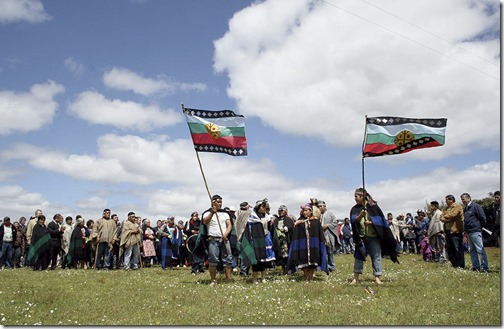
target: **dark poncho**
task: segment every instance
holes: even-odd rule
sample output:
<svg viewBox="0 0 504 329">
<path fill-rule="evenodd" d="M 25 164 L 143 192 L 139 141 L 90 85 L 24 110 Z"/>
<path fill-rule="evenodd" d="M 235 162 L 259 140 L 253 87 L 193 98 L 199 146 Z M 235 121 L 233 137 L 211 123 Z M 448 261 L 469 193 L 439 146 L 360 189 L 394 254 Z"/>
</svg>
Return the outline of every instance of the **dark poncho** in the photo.
<svg viewBox="0 0 504 329">
<path fill-rule="evenodd" d="M 301 265 L 316 264 L 320 267 L 322 271 L 327 272 L 327 255 L 323 230 L 319 219 L 309 220 L 310 226 L 308 230 L 309 239 L 308 239 L 305 228 L 306 222 L 294 227 L 293 234 L 293 239 L 289 247 L 289 254 L 287 268 L 290 268 L 294 265 Z"/>
<path fill-rule="evenodd" d="M 72 232 L 70 239 L 69 248 L 67 256 L 67 260 L 71 265 L 75 261 L 79 261 L 86 260 L 86 247 L 85 240 L 82 236 L 82 227 L 76 225 Z"/>
<path fill-rule="evenodd" d="M 49 252 L 50 244 L 50 238 L 51 238 L 46 226 L 41 225 L 37 223 L 33 228 L 32 239 L 31 237 L 31 242 L 28 254 L 28 260 L 31 264 L 35 264 L 40 256 L 44 253 Z"/>
<path fill-rule="evenodd" d="M 388 255 L 393 262 L 399 263 L 397 256 L 396 245 L 396 241 L 385 217 L 380 207 L 376 204 L 373 205 L 367 204 L 367 211 L 372 222 L 378 238 L 379 238 L 381 247 L 382 255 Z M 364 206 L 355 204 L 352 208 L 350 214 L 352 230 L 353 230 L 353 239 L 356 246 L 354 254 L 354 257 L 365 261 L 365 252 L 362 252 L 359 247 L 362 245 L 362 240 L 359 234 L 356 219 L 357 215 L 361 212 Z"/>
</svg>

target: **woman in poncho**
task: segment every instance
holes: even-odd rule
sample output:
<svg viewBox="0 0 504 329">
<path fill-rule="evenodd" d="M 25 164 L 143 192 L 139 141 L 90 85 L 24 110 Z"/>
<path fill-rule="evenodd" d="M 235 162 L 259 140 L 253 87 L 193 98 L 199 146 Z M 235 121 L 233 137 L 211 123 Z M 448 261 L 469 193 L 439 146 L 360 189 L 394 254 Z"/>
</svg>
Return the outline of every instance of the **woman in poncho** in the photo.
<svg viewBox="0 0 504 329">
<path fill-rule="evenodd" d="M 49 247 L 50 235 L 45 224 L 46 219 L 44 215 L 38 215 L 37 222 L 33 228 L 31 239 L 30 247 L 28 255 L 28 260 L 32 265 L 34 263 L 33 270 L 47 270 L 49 263 Z"/>
<path fill-rule="evenodd" d="M 327 273 L 326 249 L 322 226 L 319 219 L 313 215 L 313 209 L 311 204 L 301 205 L 302 215 L 294 224 L 293 237 L 289 252 L 288 268 L 294 265 L 303 270 L 305 281 L 310 281 L 314 279 L 315 272 L 318 267 L 322 270 Z"/>
<path fill-rule="evenodd" d="M 68 264 L 72 264 L 74 268 L 78 268 L 77 267 L 78 262 L 80 262 L 80 268 L 84 269 L 86 259 L 87 261 L 86 244 L 86 231 L 84 227 L 84 220 L 80 217 L 76 220 L 76 224 L 72 232 L 70 239 L 69 247 L 67 257 Z"/>
<path fill-rule="evenodd" d="M 241 238 L 241 256 L 245 266 L 252 265 L 253 278 L 252 283 L 258 283 L 257 278 L 259 271 L 261 274 L 262 283 L 266 281 L 266 268 L 272 268 L 272 263 L 275 259 L 275 254 L 272 248 L 272 238 L 268 228 L 268 224 L 272 218 L 266 213 L 268 204 L 267 198 L 256 202 L 256 205 L 249 216 Z"/>
</svg>

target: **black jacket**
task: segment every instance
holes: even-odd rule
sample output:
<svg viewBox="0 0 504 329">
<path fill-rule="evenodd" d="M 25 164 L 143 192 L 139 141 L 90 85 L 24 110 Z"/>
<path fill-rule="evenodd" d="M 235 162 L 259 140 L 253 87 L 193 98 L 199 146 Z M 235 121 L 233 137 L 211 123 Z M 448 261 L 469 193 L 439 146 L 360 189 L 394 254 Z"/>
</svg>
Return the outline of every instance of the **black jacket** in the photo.
<svg viewBox="0 0 504 329">
<path fill-rule="evenodd" d="M 63 232 L 64 231 L 60 231 L 59 225 L 55 222 L 53 221 L 48 224 L 47 228 L 49 233 L 51 237 L 50 242 L 50 246 L 55 247 L 61 247 L 61 243 Z"/>
</svg>

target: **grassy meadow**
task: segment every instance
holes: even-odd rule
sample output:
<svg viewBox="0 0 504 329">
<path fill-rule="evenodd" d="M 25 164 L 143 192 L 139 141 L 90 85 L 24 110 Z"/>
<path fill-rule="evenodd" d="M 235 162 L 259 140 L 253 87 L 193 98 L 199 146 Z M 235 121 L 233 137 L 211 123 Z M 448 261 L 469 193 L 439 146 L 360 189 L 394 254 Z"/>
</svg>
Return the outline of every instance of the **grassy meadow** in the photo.
<svg viewBox="0 0 504 329">
<path fill-rule="evenodd" d="M 218 284 L 210 287 L 208 271 L 204 275 L 191 276 L 189 268 L 176 268 L 164 271 L 159 267 L 129 271 L 59 270 L 49 271 L 33 271 L 24 268 L 0 271 L 0 325 L 63 325 L 67 326 L 88 325 L 341 325 L 477 325 L 501 326 L 500 248 L 487 248 L 490 266 L 490 273 L 480 273 L 452 268 L 448 263 L 443 264 L 424 262 L 419 255 L 401 255 L 399 266 L 384 258 L 383 286 L 374 285 L 370 261 L 366 262 L 360 285 L 354 286 L 349 284 L 353 276 L 353 255 L 335 255 L 336 271 L 329 276 L 322 272 L 317 272 L 315 281 L 305 284 L 301 272 L 287 276 L 282 275 L 280 267 L 267 273 L 268 282 L 253 285 L 250 278 L 245 279 L 234 273 L 232 282 L 225 283 L 223 276 L 218 277 Z M 365 290 L 367 284 L 376 292 L 372 295 Z M 470 266 L 470 256 L 466 254 L 466 268 Z"/>
</svg>

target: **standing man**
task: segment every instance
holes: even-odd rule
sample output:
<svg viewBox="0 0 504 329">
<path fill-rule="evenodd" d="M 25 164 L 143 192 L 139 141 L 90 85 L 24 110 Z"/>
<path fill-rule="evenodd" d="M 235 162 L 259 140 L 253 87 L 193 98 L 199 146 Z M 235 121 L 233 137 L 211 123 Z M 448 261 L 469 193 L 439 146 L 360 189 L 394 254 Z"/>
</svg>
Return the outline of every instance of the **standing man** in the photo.
<svg viewBox="0 0 504 329">
<path fill-rule="evenodd" d="M 318 201 L 318 206 L 320 210 L 320 220 L 322 227 L 325 240 L 326 249 L 327 255 L 327 268 L 329 272 L 333 272 L 335 270 L 334 259 L 334 255 L 335 251 L 339 250 L 341 243 L 338 234 L 338 226 L 336 217 L 331 211 L 327 211 L 327 207 L 325 201 Z"/>
<path fill-rule="evenodd" d="M 143 233 L 139 226 L 136 222 L 136 217 L 134 212 L 128 212 L 128 219 L 124 222 L 121 235 L 120 246 L 124 248 L 125 252 L 124 257 L 124 270 L 129 270 L 132 265 L 133 270 L 137 270 L 139 261 L 139 251 L 140 237 Z"/>
<path fill-rule="evenodd" d="M 396 241 L 392 234 L 384 215 L 377 203 L 364 188 L 356 188 L 354 195 L 355 203 L 350 212 L 350 216 L 354 240 L 356 247 L 356 251 L 354 254 L 354 278 L 351 284 L 357 284 L 359 281 L 359 276 L 363 271 L 363 263 L 368 253 L 370 255 L 375 283 L 381 286 L 382 282 L 380 278 L 382 274 L 382 254 L 389 255 L 391 260 L 398 263 L 396 248 Z"/>
<path fill-rule="evenodd" d="M 0 227 L 0 240 L 1 244 L 0 259 L 0 270 L 4 263 L 7 269 L 12 269 L 13 267 L 12 262 L 14 250 L 13 244 L 16 237 L 16 231 L 15 227 L 11 223 L 10 217 L 5 216 L 3 222 L 3 223 Z"/>
<path fill-rule="evenodd" d="M 92 238 L 96 237 L 97 247 L 98 249 L 97 254 L 97 258 L 95 259 L 96 269 L 104 268 L 108 270 L 110 266 L 110 253 L 113 247 L 113 244 L 115 240 L 117 230 L 115 221 L 110 218 L 111 213 L 110 209 L 104 209 L 103 212 L 102 218 L 99 219 L 96 224 L 93 228 L 93 233 Z M 101 259 L 102 255 L 104 258 L 104 262 L 103 266 L 100 266 Z"/>
<path fill-rule="evenodd" d="M 60 225 L 63 221 L 63 216 L 60 214 L 55 214 L 53 217 L 53 221 L 48 224 L 48 231 L 51 237 L 49 245 L 50 247 L 49 252 L 50 266 L 50 270 L 54 270 L 56 267 L 58 255 L 60 255 L 62 243 L 62 237 L 65 230 L 65 226 Z"/>
<path fill-rule="evenodd" d="M 475 271 L 488 272 L 488 261 L 485 249 L 484 250 L 482 235 L 482 229 L 486 224 L 486 217 L 483 208 L 478 204 L 472 201 L 470 195 L 464 192 L 461 196 L 461 200 L 465 207 L 464 212 L 464 229 L 467 235 L 470 246 L 470 254 L 472 265 L 472 270 Z"/>
<path fill-rule="evenodd" d="M 74 227 L 73 226 L 73 219 L 71 216 L 67 216 L 63 225 L 64 229 L 64 232 L 62 236 L 62 240 L 61 247 L 63 251 L 63 257 L 61 257 L 62 261 L 61 259 L 62 264 L 61 265 L 62 269 L 65 269 L 67 266 L 70 267 L 74 264 L 69 264 L 66 256 L 67 256 L 69 249 L 70 242 Z"/>
<path fill-rule="evenodd" d="M 500 234 L 501 212 L 501 200 L 500 191 L 495 191 L 493 195 L 494 197 L 494 203 L 492 211 L 494 221 L 493 234 L 495 235 L 496 239 L 496 243 L 497 247 L 500 247 Z"/>
<path fill-rule="evenodd" d="M 26 230 L 26 234 L 25 255 L 25 264 L 26 266 L 30 266 L 34 265 L 28 262 L 28 254 L 31 243 L 31 242 L 33 231 L 34 226 L 37 224 L 38 218 L 41 215 L 43 215 L 42 210 L 38 209 L 35 212 L 35 216 L 31 217 L 27 225 Z"/>
<path fill-rule="evenodd" d="M 344 241 L 343 245 L 345 246 L 345 251 L 347 254 L 355 252 L 354 251 L 354 246 L 352 238 L 352 231 L 349 218 L 348 217 L 344 219 L 344 223 L 342 229 L 342 233 Z M 398 230 L 397 232 L 397 238 L 396 240 L 398 244 L 400 242 Z"/>
<path fill-rule="evenodd" d="M 109 270 L 113 270 L 114 268 L 114 259 L 116 260 L 115 264 L 115 268 L 116 270 L 120 268 L 121 262 L 119 255 L 120 244 L 121 230 L 121 224 L 119 221 L 118 215 L 114 214 L 110 216 L 114 222 L 116 226 L 116 233 L 112 249 L 112 253 L 110 256 L 110 265 Z"/>
<path fill-rule="evenodd" d="M 211 197 L 211 206 L 212 207 L 202 213 L 203 223 L 207 226 L 209 271 L 210 273 L 211 285 L 215 284 L 216 282 L 217 265 L 219 264 L 219 260 L 222 260 L 225 270 L 225 275 L 228 282 L 231 278 L 231 274 L 233 258 L 228 238 L 231 233 L 232 227 L 230 217 L 222 208 L 222 197 L 215 195 Z"/>
<path fill-rule="evenodd" d="M 463 240 L 464 222 L 464 214 L 463 207 L 455 201 L 455 197 L 452 195 L 446 195 L 445 200 L 447 207 L 442 212 L 440 219 L 444 224 L 444 229 L 446 236 L 446 248 L 449 259 L 453 267 L 464 269 L 465 265 Z"/>
<path fill-rule="evenodd" d="M 429 238 L 429 242 L 434 252 L 434 262 L 446 262 L 444 254 L 444 243 L 443 228 L 443 224 L 440 220 L 442 213 L 439 207 L 439 203 L 436 201 L 430 201 L 431 216 L 431 220 L 430 220 L 427 232 Z"/>
</svg>

